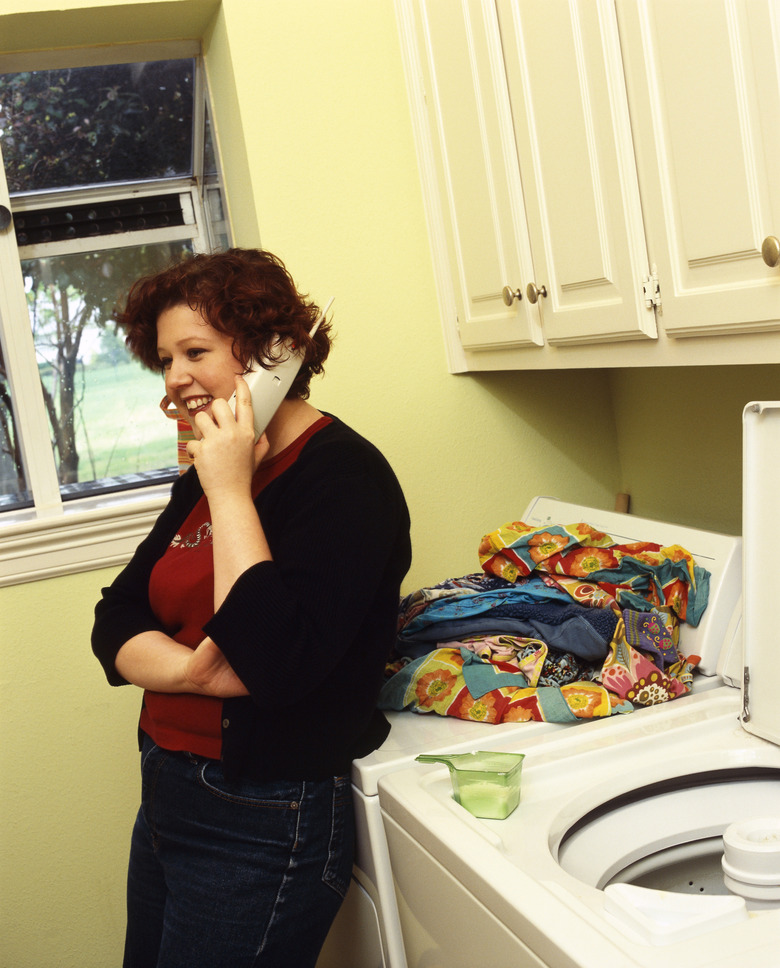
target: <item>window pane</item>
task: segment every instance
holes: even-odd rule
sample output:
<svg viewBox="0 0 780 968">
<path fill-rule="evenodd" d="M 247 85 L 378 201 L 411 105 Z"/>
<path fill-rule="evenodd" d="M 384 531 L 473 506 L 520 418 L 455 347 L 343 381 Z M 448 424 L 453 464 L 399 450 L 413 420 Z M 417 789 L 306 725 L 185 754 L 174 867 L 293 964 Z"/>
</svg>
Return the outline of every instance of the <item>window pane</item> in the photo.
<svg viewBox="0 0 780 968">
<path fill-rule="evenodd" d="M 194 64 L 191 59 L 0 74 L 0 141 L 10 193 L 77 187 L 92 184 L 190 175 L 192 171 L 193 87 Z"/>
<path fill-rule="evenodd" d="M 32 497 L 28 489 L 20 448 L 20 444 L 3 352 L 0 344 L 0 510 L 31 506 Z"/>
<path fill-rule="evenodd" d="M 44 395 L 51 426 L 55 459 L 64 497 L 83 496 L 87 492 L 146 484 L 164 469 L 166 475 L 176 471 L 176 425 L 161 414 L 158 405 L 165 392 L 161 376 L 144 369 L 130 355 L 110 316 L 135 280 L 191 253 L 189 241 L 143 245 L 105 251 L 23 260 L 22 267 Z"/>
</svg>

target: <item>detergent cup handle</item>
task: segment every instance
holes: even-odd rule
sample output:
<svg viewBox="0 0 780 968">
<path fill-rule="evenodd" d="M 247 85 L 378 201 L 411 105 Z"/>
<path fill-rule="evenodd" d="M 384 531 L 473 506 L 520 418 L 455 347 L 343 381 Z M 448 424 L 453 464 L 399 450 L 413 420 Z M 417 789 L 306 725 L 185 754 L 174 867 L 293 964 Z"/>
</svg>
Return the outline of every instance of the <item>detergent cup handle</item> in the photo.
<svg viewBox="0 0 780 968">
<path fill-rule="evenodd" d="M 453 765 L 451 761 L 451 757 L 446 755 L 420 754 L 415 758 L 417 762 L 430 763 L 441 763 L 446 765 L 451 770 L 453 769 Z"/>
</svg>

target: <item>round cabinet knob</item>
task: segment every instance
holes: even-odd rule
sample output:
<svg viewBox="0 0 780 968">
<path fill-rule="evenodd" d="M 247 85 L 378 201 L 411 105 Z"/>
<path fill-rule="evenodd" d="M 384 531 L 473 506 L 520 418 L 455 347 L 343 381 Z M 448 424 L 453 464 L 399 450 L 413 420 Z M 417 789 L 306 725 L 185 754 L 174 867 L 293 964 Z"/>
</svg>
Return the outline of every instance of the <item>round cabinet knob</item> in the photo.
<svg viewBox="0 0 780 968">
<path fill-rule="evenodd" d="M 12 224 L 12 213 L 7 207 L 0 205 L 0 232 L 6 229 Z"/>
<path fill-rule="evenodd" d="M 520 289 L 513 290 L 510 286 L 505 286 L 502 291 L 502 299 L 506 306 L 511 306 L 516 298 L 519 302 L 522 298 L 522 293 Z"/>
<path fill-rule="evenodd" d="M 780 265 L 780 240 L 775 236 L 770 235 L 765 238 L 762 245 L 762 257 L 767 266 L 774 268 Z"/>
<path fill-rule="evenodd" d="M 547 291 L 545 286 L 538 287 L 533 281 L 527 285 L 526 294 L 529 301 L 534 305 L 540 297 L 547 297 Z"/>
</svg>

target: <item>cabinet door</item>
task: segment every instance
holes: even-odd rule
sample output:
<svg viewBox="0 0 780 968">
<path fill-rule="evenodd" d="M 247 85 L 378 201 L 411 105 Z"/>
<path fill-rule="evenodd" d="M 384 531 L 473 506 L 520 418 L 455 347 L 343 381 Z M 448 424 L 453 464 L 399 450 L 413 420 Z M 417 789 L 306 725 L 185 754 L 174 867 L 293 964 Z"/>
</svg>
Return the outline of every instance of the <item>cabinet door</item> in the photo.
<svg viewBox="0 0 780 968">
<path fill-rule="evenodd" d="M 768 236 L 780 237 L 780 5 L 777 0 L 616 0 L 635 137 L 645 221 L 651 260 L 657 264 L 661 293 L 661 321 L 668 335 L 675 337 L 753 332 L 780 328 L 780 268 L 770 268 L 761 257 L 762 241 Z"/>
<path fill-rule="evenodd" d="M 541 299 L 543 327 L 547 342 L 559 345 L 656 337 L 655 309 L 644 298 L 641 279 L 648 275 L 648 261 L 615 12 L 613 0 L 496 0 L 535 270 L 534 284 L 547 292 Z"/>
<path fill-rule="evenodd" d="M 442 292 L 454 294 L 455 307 L 448 308 L 446 299 L 442 299 L 443 313 L 454 312 L 458 320 L 445 319 L 445 327 L 456 323 L 462 347 L 473 350 L 507 346 L 530 346 L 542 344 L 538 306 L 531 305 L 521 292 L 531 273 L 531 257 L 524 221 L 523 199 L 511 129 L 503 67 L 494 50 L 499 46 L 492 4 L 476 0 L 398 0 L 408 75 L 420 79 L 418 145 L 423 144 L 421 167 L 436 262 L 437 241 L 446 252 L 438 271 L 450 277 L 438 286 Z M 505 287 L 522 295 L 506 305 L 501 294 Z"/>
</svg>

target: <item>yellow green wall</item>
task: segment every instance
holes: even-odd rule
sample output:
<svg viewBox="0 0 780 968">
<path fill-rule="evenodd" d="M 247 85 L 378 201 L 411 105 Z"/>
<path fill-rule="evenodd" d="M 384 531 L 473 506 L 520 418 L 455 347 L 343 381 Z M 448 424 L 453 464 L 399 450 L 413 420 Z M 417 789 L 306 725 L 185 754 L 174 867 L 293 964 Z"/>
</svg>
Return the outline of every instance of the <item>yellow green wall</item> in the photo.
<svg viewBox="0 0 780 968">
<path fill-rule="evenodd" d="M 129 690 L 110 690 L 89 651 L 90 605 L 101 585 L 98 573 L 92 573 L 0 590 L 2 695 L 0 765 L 0 964 L 9 968 L 78 968 L 104 968 L 121 965 L 121 940 L 124 930 L 123 864 L 139 791 L 137 754 L 131 737 L 137 717 L 137 697 Z"/>
<path fill-rule="evenodd" d="M 336 413 L 378 444 L 389 457 L 406 491 L 413 520 L 414 561 L 407 589 L 477 568 L 476 548 L 482 533 L 518 516 L 536 492 L 611 508 L 616 490 L 632 490 L 636 512 L 728 530 L 738 528 L 740 466 L 737 409 L 754 394 L 752 368 L 732 371 L 513 373 L 452 377 L 446 369 L 392 0 L 226 0 L 218 11 L 214 0 L 156 0 L 140 5 L 72 0 L 0 0 L 0 48 L 63 44 L 204 35 L 236 243 L 265 246 L 283 257 L 301 286 L 321 301 L 335 294 L 334 317 L 338 338 L 327 375 L 314 389 L 312 402 Z M 135 729 L 139 696 L 131 689 L 109 689 L 88 648 L 92 607 L 109 573 L 93 572 L 0 590 L 2 703 L 0 887 L 0 964 L 21 968 L 101 968 L 119 964 L 123 927 L 123 879 L 130 825 L 138 794 Z M 762 394 L 769 395 L 778 368 L 760 368 Z M 705 471 L 716 479 L 698 484 Z"/>
<path fill-rule="evenodd" d="M 620 463 L 620 490 L 631 493 L 633 514 L 729 533 L 741 533 L 742 410 L 750 400 L 780 400 L 780 366 L 758 364 L 751 366 L 725 366 L 615 371 L 610 377 Z"/>
</svg>

